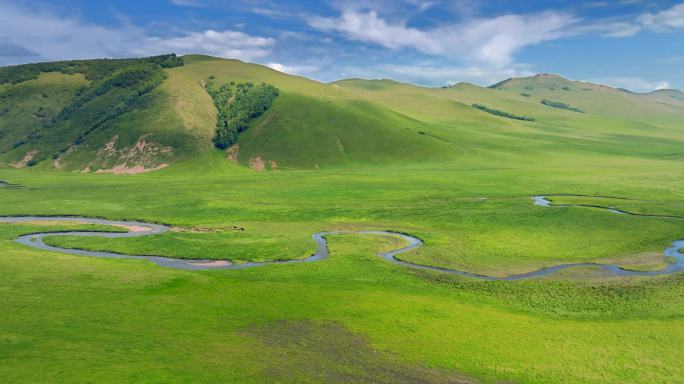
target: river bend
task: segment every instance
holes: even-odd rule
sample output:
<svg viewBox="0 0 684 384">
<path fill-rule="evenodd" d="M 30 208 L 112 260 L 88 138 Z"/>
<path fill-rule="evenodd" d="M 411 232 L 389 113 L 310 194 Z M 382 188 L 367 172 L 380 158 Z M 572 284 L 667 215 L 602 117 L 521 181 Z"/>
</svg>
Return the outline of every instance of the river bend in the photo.
<svg viewBox="0 0 684 384">
<path fill-rule="evenodd" d="M 228 260 L 203 260 L 127 254 L 55 247 L 45 243 L 43 238 L 54 236 L 72 236 L 118 238 L 140 237 L 164 233 L 170 230 L 169 226 L 135 221 L 123 221 L 78 217 L 68 217 L 56 216 L 50 217 L 34 216 L 24 217 L 0 217 L 0 223 L 45 222 L 67 222 L 116 226 L 126 228 L 128 232 L 65 231 L 61 232 L 44 232 L 21 235 L 15 242 L 37 249 L 64 253 L 81 256 L 121 259 L 137 259 L 150 261 L 160 266 L 185 270 L 240 269 L 276 264 L 290 264 L 320 261 L 329 257 L 326 235 L 352 234 L 383 235 L 399 236 L 407 242 L 408 246 L 377 254 L 382 258 L 395 264 L 416 269 L 427 270 L 485 280 L 518 280 L 545 276 L 567 269 L 581 267 L 591 267 L 600 268 L 614 275 L 621 276 L 650 276 L 668 274 L 684 271 L 684 254 L 678 251 L 684 248 L 684 240 L 676 240 L 664 251 L 664 255 L 674 261 L 665 268 L 657 271 L 636 271 L 624 269 L 614 264 L 586 263 L 566 263 L 548 267 L 525 273 L 501 277 L 476 274 L 454 269 L 417 264 L 398 259 L 396 255 L 415 249 L 423 245 L 422 241 L 414 236 L 397 232 L 380 230 L 345 232 L 341 231 L 319 232 L 311 235 L 316 244 L 316 253 L 304 259 L 260 262 L 233 263 Z M 543 196 L 536 196 L 532 198 L 535 205 L 548 207 L 573 206 L 571 205 L 554 205 Z M 592 207 L 606 210 L 612 213 L 638 215 L 606 207 Z M 671 217 L 669 216 L 639 215 L 652 217 Z"/>
</svg>

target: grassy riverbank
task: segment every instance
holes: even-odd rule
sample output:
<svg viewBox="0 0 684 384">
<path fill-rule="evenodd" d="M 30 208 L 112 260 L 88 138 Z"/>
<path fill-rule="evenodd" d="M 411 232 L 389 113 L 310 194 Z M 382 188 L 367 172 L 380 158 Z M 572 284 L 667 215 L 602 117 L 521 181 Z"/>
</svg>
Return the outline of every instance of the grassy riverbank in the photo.
<svg viewBox="0 0 684 384">
<path fill-rule="evenodd" d="M 682 277 L 672 277 L 628 282 L 578 283 L 548 282 L 490 283 L 442 279 L 390 265 L 372 256 L 373 252 L 392 245 L 382 238 L 346 235 L 331 240 L 332 258 L 319 264 L 277 266 L 250 270 L 193 273 L 164 269 L 131 260 L 116 261 L 41 254 L 3 240 L 7 255 L 2 258 L 2 286 L 15 288 L 11 295 L 3 295 L 2 309 L 14 315 L 2 317 L 4 362 L 1 374 L 12 381 L 79 381 L 85 369 L 91 371 L 90 379 L 100 382 L 142 381 L 147 382 L 173 381 L 292 382 L 347 381 L 351 378 L 377 378 L 377 372 L 398 372 L 430 382 L 445 382 L 450 372 L 466 373 L 484 380 L 507 379 L 522 382 L 623 382 L 638 375 L 641 382 L 659 383 L 682 374 L 676 353 L 682 341 Z M 2 227 L 2 238 L 10 238 L 25 228 Z"/>
</svg>

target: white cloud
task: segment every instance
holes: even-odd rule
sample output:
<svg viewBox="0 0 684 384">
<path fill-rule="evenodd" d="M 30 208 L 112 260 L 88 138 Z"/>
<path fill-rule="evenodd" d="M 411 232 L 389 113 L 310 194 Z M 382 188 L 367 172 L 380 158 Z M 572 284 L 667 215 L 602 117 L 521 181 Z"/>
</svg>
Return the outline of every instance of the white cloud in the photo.
<svg viewBox="0 0 684 384">
<path fill-rule="evenodd" d="M 311 74 L 317 72 L 320 68 L 316 66 L 302 65 L 286 65 L 279 63 L 268 63 L 267 66 L 277 71 L 289 74 L 296 75 L 302 75 Z"/>
<path fill-rule="evenodd" d="M 538 14 L 520 15 L 509 15 L 501 16 L 490 19 L 475 19 L 465 25 L 438 31 L 436 37 L 442 33 L 448 36 L 447 43 L 457 47 L 461 46 L 466 48 L 466 52 L 473 52 L 482 61 L 499 65 L 508 65 L 512 60 L 512 56 L 523 47 L 533 45 L 567 36 L 572 33 L 568 28 L 576 23 L 577 19 L 567 14 L 555 12 L 543 12 Z M 444 48 L 449 50 L 449 45 Z"/>
<path fill-rule="evenodd" d="M 676 5 L 669 9 L 656 13 L 646 13 L 640 16 L 638 20 L 643 25 L 655 31 L 660 32 L 678 28 L 684 28 L 684 3 Z"/>
<path fill-rule="evenodd" d="M 202 7 L 206 5 L 202 2 L 203 1 L 198 0 L 170 0 L 171 3 L 178 6 L 187 7 Z"/>
<path fill-rule="evenodd" d="M 199 53 L 229 58 L 237 58 L 249 61 L 267 56 L 275 42 L 273 38 L 256 37 L 237 31 L 218 31 L 208 30 L 201 32 L 194 32 L 178 37 L 165 38 L 155 37 L 147 37 L 141 47 L 134 50 L 143 54 L 148 54 L 152 52 L 174 52 L 180 54 Z"/>
<path fill-rule="evenodd" d="M 484 86 L 488 86 L 504 79 L 511 77 L 530 76 L 535 73 L 527 66 L 521 65 L 511 66 L 510 68 L 480 67 L 472 66 L 466 67 L 434 65 L 429 64 L 407 65 L 386 64 L 368 68 L 356 67 L 345 67 L 344 76 L 350 77 L 377 78 L 388 77 L 412 83 L 432 86 L 451 85 L 459 82 L 466 81 Z"/>
<path fill-rule="evenodd" d="M 394 49 L 405 47 L 412 47 L 426 53 L 441 53 L 442 47 L 429 33 L 413 28 L 409 28 L 403 23 L 389 24 L 374 11 L 365 12 L 353 11 L 344 11 L 339 18 L 316 17 L 309 20 L 309 24 L 316 29 L 327 31 L 336 31 L 344 33 L 349 38 L 360 41 L 377 43 L 386 47 Z"/>
<path fill-rule="evenodd" d="M 381 16 L 377 11 L 354 3 L 345 2 L 338 17 L 310 17 L 307 24 L 320 31 L 340 33 L 348 39 L 376 44 L 394 50 L 409 48 L 425 54 L 456 59 L 461 62 L 470 62 L 480 66 L 485 65 L 497 67 L 504 67 L 511 64 L 516 53 L 526 47 L 562 38 L 583 35 L 598 35 L 606 37 L 621 38 L 633 36 L 646 29 L 661 32 L 678 28 L 684 28 L 684 2 L 658 13 L 646 13 L 634 19 L 614 18 L 590 21 L 582 20 L 564 12 L 549 11 L 529 14 L 511 14 L 487 18 L 471 16 L 460 22 L 429 28 L 410 27 L 405 20 L 390 20 Z M 429 1 L 415 0 L 415 4 L 423 4 L 432 5 Z"/>
<path fill-rule="evenodd" d="M 0 45 L 14 48 L 14 52 L 33 52 L 32 61 L 86 58 L 140 56 L 174 52 L 179 54 L 198 53 L 247 60 L 254 60 L 268 55 L 276 41 L 272 38 L 253 36 L 237 31 L 216 31 L 188 32 L 169 37 L 153 36 L 144 28 L 125 23 L 118 27 L 105 27 L 85 22 L 77 17 L 53 14 L 49 12 L 18 7 L 0 0 Z M 17 54 L 12 57 L 0 54 L 0 64 L 11 64 L 27 59 Z"/>
<path fill-rule="evenodd" d="M 462 12 L 458 21 L 447 24 L 418 27 L 407 21 L 422 11 L 431 9 L 437 2 L 428 0 L 364 0 L 339 2 L 337 17 L 317 17 L 278 6 L 274 3 L 245 2 L 267 8 L 271 17 L 304 18 L 312 28 L 326 33 L 280 31 L 276 38 L 251 35 L 240 30 L 244 25 L 237 23 L 225 30 L 183 31 L 176 29 L 163 37 L 151 26 L 137 26 L 121 18 L 118 26 L 104 26 L 85 21 L 76 15 L 59 13 L 43 8 L 32 8 L 7 0 L 0 0 L 0 65 L 22 62 L 80 58 L 141 56 L 173 52 L 180 54 L 197 53 L 269 63 L 270 67 L 283 72 L 314 77 L 335 78 L 345 71 L 344 76 L 391 77 L 426 85 L 442 85 L 450 81 L 467 81 L 487 85 L 508 77 L 531 75 L 530 67 L 515 62 L 516 53 L 529 46 L 566 37 L 582 35 L 597 35 L 613 37 L 627 37 L 646 30 L 662 32 L 684 27 L 684 3 L 659 12 L 647 13 L 637 17 L 618 17 L 600 20 L 581 20 L 567 13 L 553 11 L 528 14 L 511 14 L 484 18 L 475 12 Z M 670 86 L 667 82 L 645 80 L 637 78 L 609 78 L 602 81 L 636 91 L 646 91 Z M 217 4 L 210 0 L 168 0 L 177 5 L 196 6 Z M 350 40 L 368 43 L 375 46 L 355 46 L 339 41 L 335 35 L 341 35 Z M 467 8 L 476 1 L 453 1 L 452 6 Z M 376 45 L 393 51 L 377 49 Z"/>
<path fill-rule="evenodd" d="M 115 29 L 84 23 L 74 17 L 66 16 L 58 16 L 36 9 L 29 10 L 16 7 L 0 1 L 0 34 L 8 44 L 19 46 L 36 53 L 40 58 L 47 59 L 79 58 L 112 56 L 119 52 L 125 52 L 130 44 L 138 40 L 143 33 L 141 29 L 128 25 Z"/>
<path fill-rule="evenodd" d="M 436 5 L 436 1 L 424 0 L 407 0 L 408 3 L 412 5 L 416 6 L 418 11 L 421 12 L 427 11 Z"/>
<path fill-rule="evenodd" d="M 665 32 L 680 28 L 684 28 L 684 2 L 670 8 L 656 13 L 645 13 L 634 19 L 629 21 L 625 20 L 620 21 L 608 20 L 600 20 L 586 25 L 579 28 L 582 33 L 596 33 L 608 37 L 616 37 L 620 38 L 633 36 L 644 30 L 649 30 L 657 32 Z"/>
<path fill-rule="evenodd" d="M 608 84 L 614 87 L 626 89 L 635 92 L 648 92 L 660 89 L 668 89 L 672 87 L 668 81 L 651 81 L 640 78 L 632 77 L 608 77 L 606 78 L 602 78 L 587 80 L 594 83 Z"/>
<path fill-rule="evenodd" d="M 374 11 L 344 10 L 339 17 L 316 17 L 309 19 L 309 25 L 319 30 L 338 32 L 353 40 L 375 43 L 390 49 L 412 48 L 424 53 L 482 62 L 492 65 L 502 66 L 510 63 L 514 54 L 523 47 L 559 38 L 568 35 L 568 27 L 579 21 L 570 15 L 556 12 L 547 12 L 525 15 L 505 15 L 487 19 L 483 18 L 475 18 L 465 22 L 428 29 L 420 29 L 407 26 L 405 22 L 389 22 L 382 18 Z"/>
<path fill-rule="evenodd" d="M 624 21 L 611 21 L 601 20 L 577 28 L 577 34 L 597 34 L 606 37 L 619 38 L 630 37 L 635 35 L 642 31 L 642 25 Z"/>
</svg>

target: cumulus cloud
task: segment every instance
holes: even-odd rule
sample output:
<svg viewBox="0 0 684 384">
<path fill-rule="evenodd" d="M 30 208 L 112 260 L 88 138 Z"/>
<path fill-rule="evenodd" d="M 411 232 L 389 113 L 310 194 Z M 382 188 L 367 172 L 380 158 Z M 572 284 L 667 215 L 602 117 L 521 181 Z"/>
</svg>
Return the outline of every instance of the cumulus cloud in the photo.
<svg viewBox="0 0 684 384">
<path fill-rule="evenodd" d="M 684 3 L 676 5 L 669 9 L 656 13 L 645 13 L 638 18 L 639 22 L 646 27 L 659 32 L 680 28 L 684 28 Z"/>
<path fill-rule="evenodd" d="M 376 78 L 387 77 L 398 79 L 412 83 L 436 86 L 443 85 L 452 85 L 459 82 L 465 81 L 481 85 L 487 86 L 510 77 L 530 76 L 535 73 L 530 70 L 529 66 L 521 65 L 512 66 L 508 68 L 482 67 L 472 66 L 449 66 L 425 63 L 426 64 L 408 65 L 386 64 L 370 67 L 345 67 L 344 75 L 350 77 Z"/>
<path fill-rule="evenodd" d="M 466 52 L 471 51 L 482 61 L 502 65 L 509 64 L 514 54 L 524 47 L 558 39 L 569 34 L 568 27 L 576 23 L 577 19 L 567 14 L 555 12 L 543 12 L 538 14 L 520 15 L 508 15 L 487 19 L 475 19 L 463 25 L 436 31 L 448 36 L 447 43 L 456 47 L 464 47 Z M 444 48 L 449 50 L 449 45 Z"/>
<path fill-rule="evenodd" d="M 512 61 L 512 56 L 523 47 L 559 38 L 567 35 L 567 27 L 577 22 L 576 18 L 564 13 L 554 12 L 546 12 L 524 15 L 506 15 L 490 18 L 475 18 L 462 23 L 426 29 L 420 29 L 407 26 L 404 21 L 390 22 L 380 17 L 376 11 L 344 10 L 339 17 L 316 17 L 308 19 L 309 25 L 321 31 L 334 31 L 342 34 L 349 39 L 378 44 L 390 49 L 411 48 L 427 54 L 472 59 L 494 65 L 506 65 Z"/>
<path fill-rule="evenodd" d="M 684 28 L 684 2 L 670 8 L 656 13 L 644 13 L 635 19 L 618 21 L 610 20 L 600 20 L 580 27 L 580 31 L 586 33 L 596 33 L 603 36 L 620 38 L 633 36 L 645 30 L 653 31 L 658 33 L 671 31 L 680 28 Z"/>
<path fill-rule="evenodd" d="M 271 38 L 249 35 L 242 32 L 229 30 L 221 31 L 208 30 L 200 32 L 181 32 L 175 36 L 162 37 L 153 35 L 145 28 L 125 23 L 117 27 L 107 27 L 85 22 L 75 16 L 63 15 L 32 9 L 31 10 L 0 1 L 0 60 L 0 64 L 9 64 L 23 62 L 30 56 L 31 61 L 85 58 L 140 56 L 174 52 L 179 54 L 200 53 L 224 57 L 251 60 L 261 58 L 269 54 L 276 41 Z"/>
<path fill-rule="evenodd" d="M 577 28 L 577 34 L 597 34 L 604 37 L 621 38 L 630 37 L 635 35 L 642 31 L 642 26 L 631 22 L 623 21 L 611 21 L 600 20 L 600 21 L 591 23 Z"/>
<path fill-rule="evenodd" d="M 170 0 L 171 3 L 178 6 L 187 7 L 202 7 L 205 5 L 202 1 L 198 0 Z"/>
<path fill-rule="evenodd" d="M 125 25 L 117 29 L 108 28 L 84 23 L 74 17 L 66 16 L 59 17 L 49 13 L 35 9 L 31 10 L 16 7 L 0 1 L 0 35 L 4 39 L 4 44 L 16 47 L 15 51 L 19 52 L 24 50 L 36 53 L 40 58 L 49 59 L 98 57 L 114 55 L 118 52 L 125 52 L 132 42 L 139 41 L 142 30 L 129 25 Z M 7 56 L 5 61 L 12 61 Z"/>
<path fill-rule="evenodd" d="M 310 28 L 299 28 L 295 31 L 279 30 L 280 24 L 269 30 L 272 37 L 252 35 L 246 25 L 238 20 L 226 28 L 182 30 L 174 27 L 161 32 L 150 25 L 135 25 L 120 17 L 118 25 L 103 25 L 84 20 L 79 15 L 59 12 L 46 7 L 29 7 L 20 2 L 0 1 L 0 65 L 36 61 L 81 58 L 142 56 L 173 52 L 180 54 L 199 53 L 265 63 L 270 67 L 281 72 L 331 80 L 341 76 L 390 77 L 421 84 L 442 85 L 450 81 L 467 81 L 487 85 L 505 78 L 532 74 L 531 67 L 516 62 L 516 54 L 527 47 L 572 36 L 599 36 L 623 38 L 645 31 L 665 32 L 684 27 L 684 3 L 637 16 L 617 16 L 605 19 L 581 19 L 568 12 L 554 11 L 486 16 L 477 11 L 477 2 L 470 0 L 457 0 L 447 3 L 436 0 L 331 0 L 334 16 L 313 15 L 304 10 L 280 5 L 276 2 L 237 0 L 230 5 L 246 12 L 282 19 L 305 21 Z M 635 78 L 601 79 L 607 83 L 638 91 L 667 87 L 668 83 Z M 219 7 L 221 3 L 214 0 L 166 0 L 179 6 Z M 423 12 L 433 12 L 438 9 L 458 15 L 453 21 L 441 22 L 427 18 Z"/>
<path fill-rule="evenodd" d="M 684 27 L 684 3 L 659 12 L 644 14 L 640 16 L 619 16 L 603 19 L 583 19 L 563 11 L 545 11 L 527 14 L 509 14 L 485 17 L 472 12 L 464 15 L 458 21 L 430 26 L 418 26 L 410 22 L 412 15 L 408 13 L 399 14 L 378 7 L 358 4 L 353 2 L 340 3 L 337 16 L 309 17 L 306 22 L 316 30 L 342 36 L 346 39 L 378 46 L 394 51 L 403 57 L 427 55 L 434 64 L 418 64 L 409 62 L 405 65 L 390 64 L 367 66 L 346 66 L 344 75 L 367 77 L 393 77 L 412 82 L 435 85 L 440 82 L 467 80 L 480 84 L 490 84 L 507 77 L 525 76 L 532 74 L 529 67 L 516 62 L 515 55 L 526 47 L 564 38 L 579 36 L 598 36 L 614 38 L 627 38 L 646 30 L 662 32 Z M 649 81 L 637 78 L 610 78 L 604 82 L 636 91 L 648 91 L 671 86 L 665 81 Z"/>
<path fill-rule="evenodd" d="M 208 30 L 201 32 L 192 32 L 179 37 L 162 38 L 158 37 L 146 37 L 141 47 L 133 50 L 142 54 L 147 54 L 151 52 L 174 52 L 179 54 L 200 53 L 229 58 L 237 58 L 245 60 L 252 60 L 263 57 L 269 54 L 275 40 L 271 38 L 253 36 L 237 31 L 218 31 Z"/>
<path fill-rule="evenodd" d="M 632 37 L 645 29 L 661 32 L 684 27 L 684 2 L 657 13 L 646 13 L 633 19 L 617 18 L 589 21 L 583 20 L 564 12 L 548 11 L 529 14 L 511 14 L 487 18 L 479 17 L 469 17 L 457 23 L 422 29 L 409 26 L 405 20 L 391 21 L 383 17 L 374 9 L 348 5 L 340 10 L 340 15 L 336 17 L 310 17 L 307 21 L 310 26 L 321 31 L 339 33 L 348 39 L 375 44 L 394 50 L 410 48 L 426 54 L 470 60 L 497 66 L 504 66 L 511 63 L 515 54 L 525 47 L 566 37 L 590 34 L 616 38 Z"/>
<path fill-rule="evenodd" d="M 344 33 L 349 38 L 360 41 L 377 43 L 388 48 L 413 47 L 423 52 L 435 54 L 442 52 L 442 47 L 429 33 L 408 27 L 403 23 L 389 24 L 374 11 L 365 12 L 353 11 L 344 11 L 339 18 L 313 17 L 308 22 L 313 27 L 325 31 L 336 31 Z"/>
<path fill-rule="evenodd" d="M 304 75 L 311 74 L 317 72 L 320 68 L 316 66 L 306 65 L 287 65 L 279 63 L 269 63 L 265 65 L 277 71 L 289 74 L 296 75 Z"/>
</svg>

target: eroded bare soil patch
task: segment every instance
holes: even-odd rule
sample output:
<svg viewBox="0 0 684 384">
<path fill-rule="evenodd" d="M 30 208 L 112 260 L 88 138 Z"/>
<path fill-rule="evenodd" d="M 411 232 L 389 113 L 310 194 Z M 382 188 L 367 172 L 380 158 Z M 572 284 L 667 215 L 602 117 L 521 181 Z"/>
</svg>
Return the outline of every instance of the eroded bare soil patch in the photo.
<svg viewBox="0 0 684 384">
<path fill-rule="evenodd" d="M 38 152 L 37 150 L 33 150 L 29 151 L 24 155 L 22 159 L 14 163 L 9 164 L 15 168 L 23 168 L 27 166 L 29 162 L 33 159 Z"/>
</svg>

